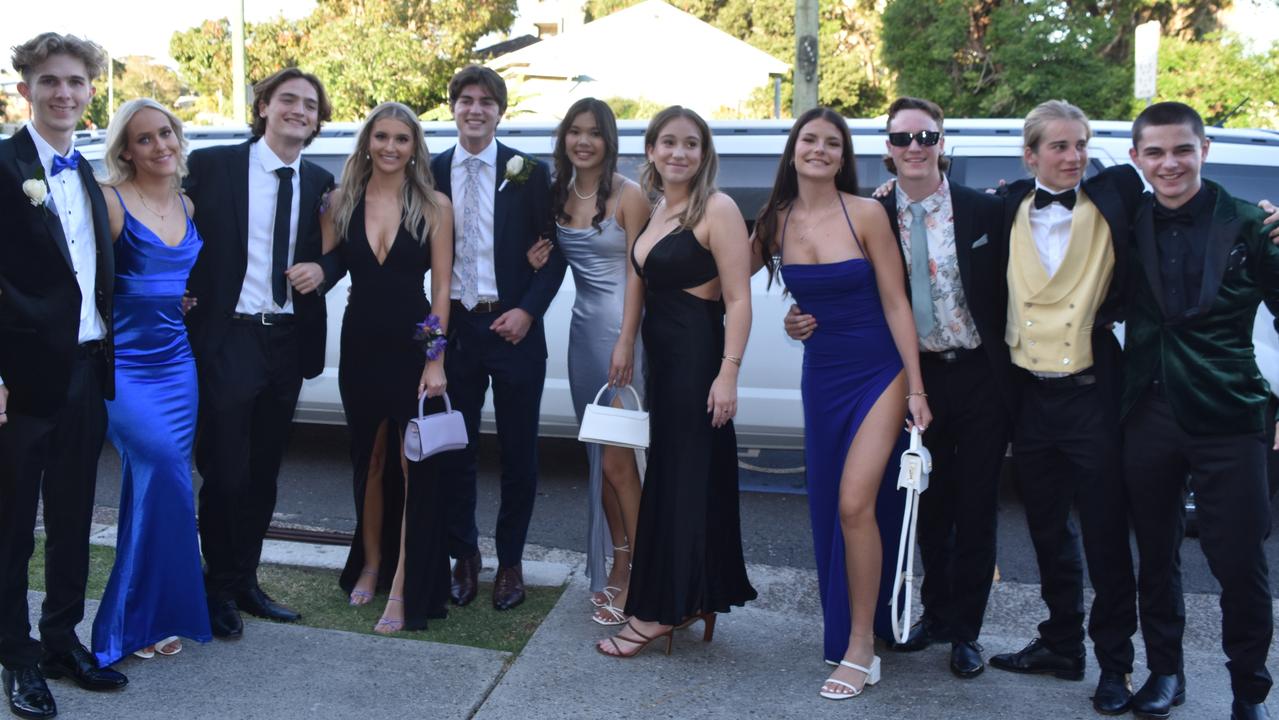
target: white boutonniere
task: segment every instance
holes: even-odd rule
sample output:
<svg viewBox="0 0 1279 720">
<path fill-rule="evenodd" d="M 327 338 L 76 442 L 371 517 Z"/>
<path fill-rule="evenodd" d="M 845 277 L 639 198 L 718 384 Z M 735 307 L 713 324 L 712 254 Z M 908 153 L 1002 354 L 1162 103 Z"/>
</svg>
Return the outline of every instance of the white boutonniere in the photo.
<svg viewBox="0 0 1279 720">
<path fill-rule="evenodd" d="M 24 194 L 29 200 L 33 207 L 39 207 L 45 203 L 49 193 L 49 189 L 44 177 L 43 168 L 38 168 L 36 172 L 36 176 L 23 182 L 22 185 L 22 190 Z"/>
<path fill-rule="evenodd" d="M 506 187 L 508 183 L 523 184 L 531 175 L 533 164 L 528 162 L 521 154 L 515 154 L 508 161 L 505 168 L 503 181 L 498 190 L 499 193 Z"/>
</svg>

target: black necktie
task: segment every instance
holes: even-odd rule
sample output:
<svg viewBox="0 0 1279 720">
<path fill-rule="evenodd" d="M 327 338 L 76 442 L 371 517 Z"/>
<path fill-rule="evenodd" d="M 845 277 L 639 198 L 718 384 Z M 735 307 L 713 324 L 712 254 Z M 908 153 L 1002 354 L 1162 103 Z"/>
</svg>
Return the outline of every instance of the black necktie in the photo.
<svg viewBox="0 0 1279 720">
<path fill-rule="evenodd" d="M 1076 202 L 1076 193 L 1074 189 L 1068 190 L 1058 194 L 1054 194 L 1042 188 L 1038 188 L 1035 193 L 1034 206 L 1037 209 L 1042 209 L 1055 202 L 1059 203 L 1068 210 L 1072 210 Z"/>
<path fill-rule="evenodd" d="M 1157 223 L 1176 223 L 1188 226 L 1194 225 L 1193 215 L 1184 207 L 1173 209 L 1167 208 L 1155 202 L 1153 214 L 1154 218 Z"/>
<path fill-rule="evenodd" d="M 288 285 L 285 273 L 287 268 L 291 217 L 292 196 L 293 192 L 292 181 L 294 170 L 290 167 L 282 167 L 274 171 L 279 179 L 273 236 L 272 273 L 272 288 L 273 300 L 277 306 L 282 307 L 287 303 L 287 290 Z"/>
</svg>

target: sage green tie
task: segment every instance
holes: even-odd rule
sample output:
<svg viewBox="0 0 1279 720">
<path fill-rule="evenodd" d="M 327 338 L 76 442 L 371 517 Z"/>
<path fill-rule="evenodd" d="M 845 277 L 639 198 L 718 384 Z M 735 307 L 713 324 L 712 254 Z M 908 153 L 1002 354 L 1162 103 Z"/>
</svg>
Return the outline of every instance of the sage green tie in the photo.
<svg viewBox="0 0 1279 720">
<path fill-rule="evenodd" d="M 925 210 L 921 203 L 910 203 L 909 208 L 913 218 L 910 230 L 911 254 L 911 265 L 910 282 L 912 306 L 918 337 L 922 339 L 929 336 L 935 327 L 929 268 L 927 233 L 925 223 Z"/>
</svg>

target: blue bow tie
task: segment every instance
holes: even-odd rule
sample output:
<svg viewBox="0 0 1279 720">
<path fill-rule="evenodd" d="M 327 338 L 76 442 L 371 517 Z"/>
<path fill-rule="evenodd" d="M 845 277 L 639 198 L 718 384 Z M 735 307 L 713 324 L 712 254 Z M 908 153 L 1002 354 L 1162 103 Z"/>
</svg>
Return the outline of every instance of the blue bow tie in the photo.
<svg viewBox="0 0 1279 720">
<path fill-rule="evenodd" d="M 51 176 L 56 176 L 65 169 L 77 170 L 79 162 L 82 160 L 82 155 L 77 151 L 73 151 L 70 157 L 64 157 L 54 154 L 52 162 Z"/>
</svg>

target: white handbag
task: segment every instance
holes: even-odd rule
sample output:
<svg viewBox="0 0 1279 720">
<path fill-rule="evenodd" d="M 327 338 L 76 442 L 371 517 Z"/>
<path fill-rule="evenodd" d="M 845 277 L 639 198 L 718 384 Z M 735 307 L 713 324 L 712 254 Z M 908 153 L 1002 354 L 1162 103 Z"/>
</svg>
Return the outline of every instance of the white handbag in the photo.
<svg viewBox="0 0 1279 720">
<path fill-rule="evenodd" d="M 406 428 L 403 446 L 405 456 L 409 461 L 419 462 L 438 453 L 466 448 L 468 440 L 464 417 L 460 411 L 453 410 L 447 392 L 443 396 L 446 408 L 444 412 L 423 416 L 425 394 L 419 397 L 418 417 L 410 420 Z"/>
<path fill-rule="evenodd" d="M 932 464 L 931 454 L 922 443 L 921 433 L 917 425 L 911 428 L 910 447 L 901 454 L 897 488 L 906 490 L 906 500 L 902 527 L 898 550 L 893 592 L 890 603 L 892 626 L 894 636 L 898 643 L 905 642 L 910 626 L 912 601 L 914 586 L 914 553 L 916 541 L 919 494 L 927 490 Z M 899 608 L 899 597 L 903 606 Z"/>
<path fill-rule="evenodd" d="M 606 383 L 599 391 L 592 402 L 586 405 L 580 426 L 578 439 L 583 442 L 604 444 L 639 449 L 647 449 L 650 440 L 649 429 L 649 413 L 644 411 L 637 391 L 630 384 L 626 386 L 634 397 L 637 409 L 633 410 L 599 404 L 600 399 L 610 386 Z"/>
</svg>

